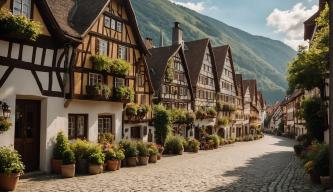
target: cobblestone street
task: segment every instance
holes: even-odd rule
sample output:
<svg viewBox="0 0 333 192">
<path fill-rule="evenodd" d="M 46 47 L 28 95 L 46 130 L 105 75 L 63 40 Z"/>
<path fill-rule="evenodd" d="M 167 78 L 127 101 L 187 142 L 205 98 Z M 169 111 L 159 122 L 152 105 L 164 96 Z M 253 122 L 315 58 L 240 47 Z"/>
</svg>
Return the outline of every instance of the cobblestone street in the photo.
<svg viewBox="0 0 333 192">
<path fill-rule="evenodd" d="M 248 192 L 271 191 L 291 191 L 308 192 L 324 191 L 318 186 L 313 186 L 310 182 L 309 178 L 303 170 L 298 159 L 293 155 L 293 141 L 288 139 L 270 136 L 266 136 L 262 140 L 232 144 L 213 151 L 201 151 L 197 154 L 186 154 L 182 156 L 169 157 L 165 157 L 156 164 L 143 167 L 129 168 L 124 168 L 116 172 L 111 172 L 95 176 L 81 176 L 70 179 L 61 179 L 55 176 L 45 175 L 27 179 L 21 180 L 19 185 L 17 191 L 84 191 L 190 191 L 233 191 L 237 192 L 244 191 Z"/>
</svg>

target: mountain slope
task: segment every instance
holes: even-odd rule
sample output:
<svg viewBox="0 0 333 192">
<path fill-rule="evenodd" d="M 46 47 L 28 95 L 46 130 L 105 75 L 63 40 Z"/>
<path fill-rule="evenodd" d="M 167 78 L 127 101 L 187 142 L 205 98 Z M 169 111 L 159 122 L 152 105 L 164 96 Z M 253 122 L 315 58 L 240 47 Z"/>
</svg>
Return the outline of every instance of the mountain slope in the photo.
<svg viewBox="0 0 333 192">
<path fill-rule="evenodd" d="M 148 36 L 153 38 L 156 45 L 158 45 L 160 36 L 160 29 L 164 34 L 165 44 L 171 44 L 173 22 L 177 21 L 180 22 L 184 32 L 185 41 L 195 40 L 208 37 L 212 39 L 214 45 L 229 44 L 231 46 L 237 71 L 244 74 L 246 78 L 256 78 L 258 81 L 258 87 L 262 90 L 266 100 L 270 103 L 280 99 L 284 96 L 287 87 L 287 83 L 285 78 L 287 63 L 296 55 L 295 51 L 281 42 L 267 38 L 253 35 L 233 27 L 229 26 L 224 23 L 191 10 L 174 4 L 166 0 L 132 0 L 139 24 L 140 29 L 144 37 Z"/>
</svg>

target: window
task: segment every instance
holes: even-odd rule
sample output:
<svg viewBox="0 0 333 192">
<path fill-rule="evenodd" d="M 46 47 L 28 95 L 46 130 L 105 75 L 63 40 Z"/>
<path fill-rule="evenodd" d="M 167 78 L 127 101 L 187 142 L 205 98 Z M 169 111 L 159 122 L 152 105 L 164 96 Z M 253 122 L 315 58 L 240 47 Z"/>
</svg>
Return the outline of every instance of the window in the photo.
<svg viewBox="0 0 333 192">
<path fill-rule="evenodd" d="M 127 60 L 127 48 L 124 46 L 119 46 L 118 49 L 118 58 L 125 60 Z"/>
<path fill-rule="evenodd" d="M 141 127 L 131 127 L 131 139 L 138 139 L 136 140 L 141 139 Z"/>
<path fill-rule="evenodd" d="M 141 95 L 141 104 L 143 105 L 147 104 L 146 99 L 146 95 Z"/>
<path fill-rule="evenodd" d="M 110 116 L 99 116 L 98 119 L 98 132 L 99 134 L 104 133 L 112 133 L 112 116 L 108 115 Z"/>
<path fill-rule="evenodd" d="M 104 40 L 100 39 L 99 40 L 99 46 L 98 44 L 99 48 L 99 54 L 102 55 L 107 55 L 108 53 L 108 42 Z"/>
<path fill-rule="evenodd" d="M 104 26 L 108 28 L 111 28 L 111 18 L 107 16 L 104 16 Z"/>
<path fill-rule="evenodd" d="M 113 19 L 111 19 L 111 29 L 115 30 L 116 28 L 116 21 Z"/>
<path fill-rule="evenodd" d="M 77 138 L 83 139 L 87 139 L 87 127 L 88 115 L 76 114 L 69 114 L 68 117 L 68 135 L 69 139 L 79 139 Z"/>
<path fill-rule="evenodd" d="M 125 86 L 125 79 L 121 78 L 115 78 L 115 87 L 120 87 Z"/>
<path fill-rule="evenodd" d="M 98 85 L 102 84 L 103 80 L 102 82 L 102 75 L 100 74 L 93 73 L 89 73 L 89 85 L 92 86 Z"/>
<path fill-rule="evenodd" d="M 17 16 L 24 16 L 28 18 L 31 18 L 31 0 L 14 0 L 13 3 L 13 14 Z"/>
<path fill-rule="evenodd" d="M 117 20 L 116 25 L 117 29 L 115 29 L 119 32 L 122 32 L 122 23 L 118 21 Z"/>
</svg>

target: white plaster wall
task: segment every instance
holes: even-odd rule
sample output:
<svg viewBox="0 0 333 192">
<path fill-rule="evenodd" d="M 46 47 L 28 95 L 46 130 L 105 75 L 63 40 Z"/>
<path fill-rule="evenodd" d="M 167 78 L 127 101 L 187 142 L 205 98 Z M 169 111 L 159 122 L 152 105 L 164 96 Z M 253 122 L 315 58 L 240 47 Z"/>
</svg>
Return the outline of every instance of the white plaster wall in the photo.
<svg viewBox="0 0 333 192">
<path fill-rule="evenodd" d="M 148 126 L 148 123 L 138 123 L 136 124 L 124 124 L 124 139 L 131 139 L 131 127 L 140 127 L 138 126 L 142 127 L 140 129 L 141 141 L 146 142 L 148 141 L 148 136 L 149 130 L 150 128 L 153 136 L 153 141 L 155 136 L 154 137 L 155 128 L 151 126 Z M 142 135 L 144 134 L 144 127 L 147 127 L 147 133 L 146 135 Z M 127 128 L 127 133 L 126 131 Z"/>
</svg>

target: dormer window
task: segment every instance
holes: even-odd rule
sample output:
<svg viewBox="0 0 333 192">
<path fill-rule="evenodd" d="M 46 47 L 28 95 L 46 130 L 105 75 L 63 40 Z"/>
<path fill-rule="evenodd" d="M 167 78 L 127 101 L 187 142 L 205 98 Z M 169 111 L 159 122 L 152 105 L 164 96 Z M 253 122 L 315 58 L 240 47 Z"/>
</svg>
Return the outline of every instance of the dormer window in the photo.
<svg viewBox="0 0 333 192">
<path fill-rule="evenodd" d="M 24 16 L 28 18 L 31 18 L 31 0 L 14 0 L 13 3 L 13 14 L 16 16 Z"/>
</svg>

